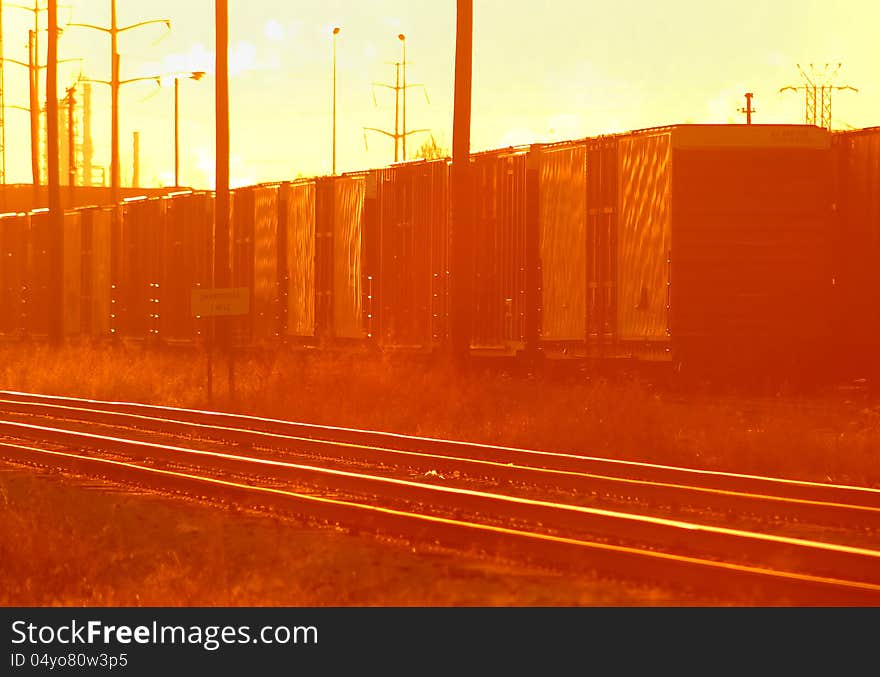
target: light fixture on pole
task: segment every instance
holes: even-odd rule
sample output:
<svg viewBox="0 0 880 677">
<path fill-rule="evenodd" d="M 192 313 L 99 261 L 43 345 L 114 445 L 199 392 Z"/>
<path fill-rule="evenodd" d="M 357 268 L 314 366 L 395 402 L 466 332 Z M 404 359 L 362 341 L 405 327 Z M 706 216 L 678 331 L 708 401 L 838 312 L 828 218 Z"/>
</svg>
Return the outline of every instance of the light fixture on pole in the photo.
<svg viewBox="0 0 880 677">
<path fill-rule="evenodd" d="M 337 37 L 341 30 L 341 27 L 334 27 L 332 32 L 333 38 L 333 99 L 332 122 L 332 174 L 336 176 L 336 126 L 337 104 L 337 74 L 336 65 L 337 43 Z"/>
<path fill-rule="evenodd" d="M 206 73 L 202 71 L 195 71 L 191 72 L 176 73 L 172 76 L 174 81 L 174 188 L 180 187 L 179 174 L 179 82 L 181 78 L 185 78 L 199 81 Z"/>
</svg>

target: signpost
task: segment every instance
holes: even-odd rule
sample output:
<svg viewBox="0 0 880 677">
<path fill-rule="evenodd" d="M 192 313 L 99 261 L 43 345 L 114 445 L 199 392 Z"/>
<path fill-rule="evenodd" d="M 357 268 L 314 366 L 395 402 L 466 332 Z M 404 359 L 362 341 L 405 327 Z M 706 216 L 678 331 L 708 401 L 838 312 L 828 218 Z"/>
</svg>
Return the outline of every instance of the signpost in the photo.
<svg viewBox="0 0 880 677">
<path fill-rule="evenodd" d="M 191 315 L 197 318 L 204 317 L 227 317 L 247 315 L 250 309 L 250 288 L 224 288 L 210 289 L 194 288 L 191 293 Z M 216 334 L 216 320 L 211 319 L 211 329 L 207 343 L 207 388 L 209 402 L 213 402 L 213 345 Z M 230 400 L 234 399 L 234 394 L 232 344 L 226 346 L 229 363 L 229 391 Z"/>
</svg>

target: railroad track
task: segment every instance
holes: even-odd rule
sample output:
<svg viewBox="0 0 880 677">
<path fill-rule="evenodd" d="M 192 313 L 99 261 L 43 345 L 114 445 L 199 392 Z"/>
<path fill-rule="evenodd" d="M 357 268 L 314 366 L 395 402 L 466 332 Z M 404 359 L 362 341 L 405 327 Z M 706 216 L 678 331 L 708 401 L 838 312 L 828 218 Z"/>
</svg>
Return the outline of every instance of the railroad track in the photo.
<svg viewBox="0 0 880 677">
<path fill-rule="evenodd" d="M 819 604 L 880 604 L 880 551 L 874 545 L 880 518 L 880 490 L 717 472 L 297 423 L 225 413 L 2 392 L 0 396 L 2 456 L 10 460 L 63 469 L 78 473 L 294 513 L 310 519 L 469 550 L 476 549 L 553 566 L 594 570 L 633 580 L 657 582 L 785 602 Z M 680 519 L 661 514 L 685 506 L 694 511 L 763 514 L 769 526 L 761 530 L 723 527 L 708 520 Z M 842 524 L 860 537 L 859 545 L 786 535 L 768 527 L 781 521 L 825 527 Z M 558 499 L 560 495 L 612 500 L 617 509 Z"/>
</svg>

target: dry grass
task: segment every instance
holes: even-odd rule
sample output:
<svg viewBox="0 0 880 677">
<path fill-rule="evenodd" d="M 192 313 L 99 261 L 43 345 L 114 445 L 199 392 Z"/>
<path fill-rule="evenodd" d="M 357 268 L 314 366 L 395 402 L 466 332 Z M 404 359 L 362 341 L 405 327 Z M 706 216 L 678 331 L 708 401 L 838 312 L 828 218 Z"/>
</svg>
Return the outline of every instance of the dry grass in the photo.
<svg viewBox="0 0 880 677">
<path fill-rule="evenodd" d="M 306 528 L 292 521 L 218 509 L 188 501 L 87 489 L 74 481 L 27 472 L 0 470 L 0 606 L 531 606 L 692 604 L 696 601 L 654 588 L 637 587 L 585 576 L 573 576 L 438 551 L 416 550 L 401 542 L 382 542 L 329 529 Z"/>
<path fill-rule="evenodd" d="M 517 372 L 492 365 L 476 367 L 464 375 L 434 361 L 346 353 L 316 354 L 293 351 L 238 358 L 235 403 L 227 398 L 225 368 L 215 370 L 215 389 L 220 393 L 212 406 L 281 418 L 453 438 L 743 472 L 880 486 L 880 404 L 865 391 L 829 388 L 811 392 L 736 393 L 716 388 L 690 388 L 630 374 L 597 375 L 570 371 L 562 375 Z M 39 344 L 0 347 L 0 386 L 8 389 L 197 407 L 208 406 L 205 387 L 205 358 L 200 352 L 181 350 L 146 350 L 138 345 L 110 347 L 76 346 L 55 350 Z"/>
</svg>

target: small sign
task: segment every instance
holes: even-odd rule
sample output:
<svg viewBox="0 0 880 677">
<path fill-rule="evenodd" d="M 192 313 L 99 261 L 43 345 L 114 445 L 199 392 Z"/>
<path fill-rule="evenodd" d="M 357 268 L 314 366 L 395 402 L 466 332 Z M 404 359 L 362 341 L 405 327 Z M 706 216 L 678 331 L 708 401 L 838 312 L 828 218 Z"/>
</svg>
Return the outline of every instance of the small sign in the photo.
<svg viewBox="0 0 880 677">
<path fill-rule="evenodd" d="M 249 303 L 250 289 L 246 288 L 193 289 L 191 296 L 191 308 L 193 316 L 198 317 L 247 315 L 249 311 Z"/>
</svg>

